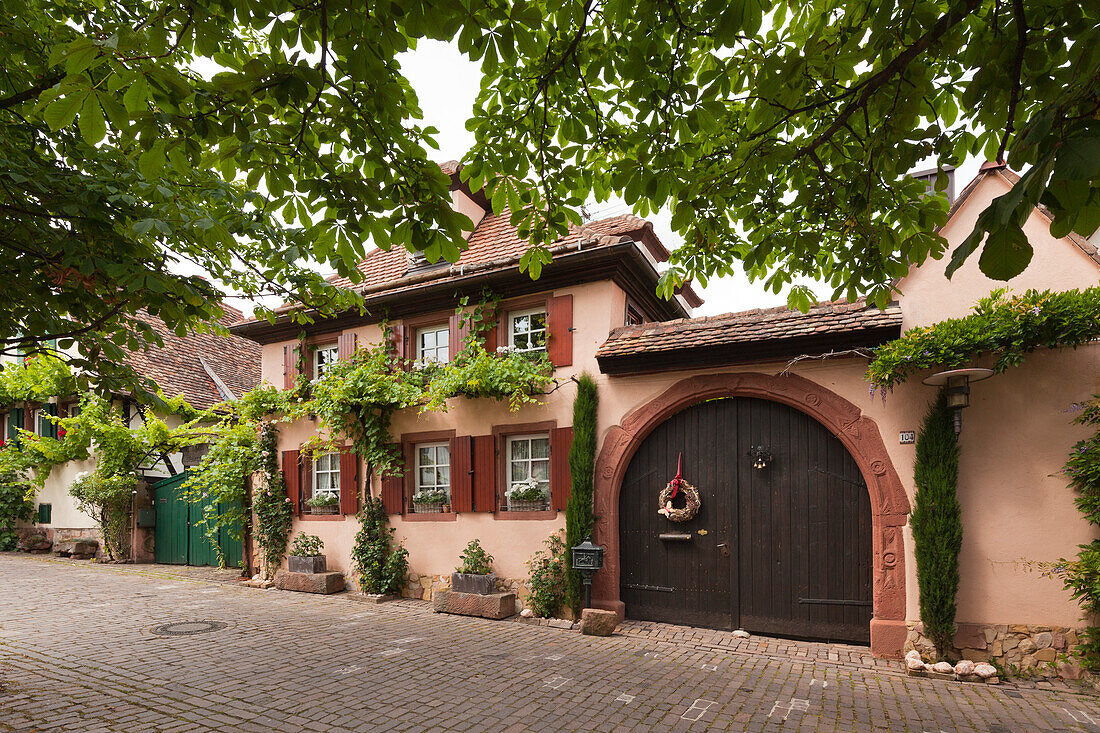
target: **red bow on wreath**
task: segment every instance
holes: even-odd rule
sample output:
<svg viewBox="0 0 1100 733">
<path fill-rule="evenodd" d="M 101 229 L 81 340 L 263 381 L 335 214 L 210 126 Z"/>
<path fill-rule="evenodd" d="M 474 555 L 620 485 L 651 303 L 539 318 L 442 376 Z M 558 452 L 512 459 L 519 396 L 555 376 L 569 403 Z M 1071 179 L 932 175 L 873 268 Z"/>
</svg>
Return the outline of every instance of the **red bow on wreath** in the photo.
<svg viewBox="0 0 1100 733">
<path fill-rule="evenodd" d="M 680 452 L 678 456 L 678 464 L 677 473 L 671 483 L 673 490 L 671 495 L 672 499 L 676 497 L 683 482 L 682 473 L 682 452 Z"/>
</svg>

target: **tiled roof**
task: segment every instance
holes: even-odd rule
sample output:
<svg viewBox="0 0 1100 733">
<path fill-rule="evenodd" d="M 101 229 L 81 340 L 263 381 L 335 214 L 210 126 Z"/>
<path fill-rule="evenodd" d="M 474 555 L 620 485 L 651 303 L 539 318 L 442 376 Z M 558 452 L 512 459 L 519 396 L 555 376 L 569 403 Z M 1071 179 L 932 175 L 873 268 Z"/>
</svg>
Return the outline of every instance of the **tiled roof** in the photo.
<svg viewBox="0 0 1100 733">
<path fill-rule="evenodd" d="M 237 397 L 260 383 L 260 346 L 253 341 L 237 336 L 223 336 L 206 333 L 192 333 L 180 338 L 158 318 L 143 312 L 138 316 L 155 330 L 164 342 L 164 347 L 131 352 L 128 358 L 129 363 L 140 375 L 155 380 L 168 398 L 182 394 L 193 407 L 205 409 L 224 399 L 214 380 L 203 365 L 203 361 Z M 229 326 L 241 320 L 242 314 L 239 310 L 223 305 L 226 315 L 222 320 L 223 325 Z"/>
<path fill-rule="evenodd" d="M 439 279 L 447 278 L 463 267 L 486 266 L 499 261 L 502 267 L 514 267 L 515 263 L 503 264 L 521 256 L 530 246 L 526 240 L 521 239 L 509 221 L 510 213 L 506 211 L 500 215 L 488 214 L 482 219 L 468 239 L 468 248 L 462 254 L 458 262 L 449 268 L 443 262 L 437 271 Z M 580 227 L 571 227 L 569 234 L 555 242 L 554 247 L 573 245 L 580 241 L 595 246 L 613 244 L 625 236 L 631 236 L 640 242 L 646 230 L 652 231 L 652 225 L 643 219 L 628 214 L 589 222 Z M 359 265 L 359 270 L 366 276 L 360 286 L 376 292 L 391 283 L 396 287 L 402 286 L 398 283 L 408 270 L 407 250 L 394 246 L 388 251 L 378 249 L 370 251 Z M 335 276 L 329 280 L 342 287 L 353 287 L 349 279 Z M 421 269 L 424 273 L 431 272 L 431 265 Z M 658 244 L 665 258 L 668 253 Z M 449 164 L 444 163 L 444 171 Z"/>
<path fill-rule="evenodd" d="M 785 307 L 752 310 L 721 315 L 642 324 L 616 328 L 597 352 L 597 358 L 603 358 L 663 353 L 681 350 L 823 336 L 856 333 L 894 327 L 901 328 L 901 310 L 896 304 L 881 310 L 860 299 L 853 302 L 839 301 L 816 304 L 805 313 Z"/>
</svg>

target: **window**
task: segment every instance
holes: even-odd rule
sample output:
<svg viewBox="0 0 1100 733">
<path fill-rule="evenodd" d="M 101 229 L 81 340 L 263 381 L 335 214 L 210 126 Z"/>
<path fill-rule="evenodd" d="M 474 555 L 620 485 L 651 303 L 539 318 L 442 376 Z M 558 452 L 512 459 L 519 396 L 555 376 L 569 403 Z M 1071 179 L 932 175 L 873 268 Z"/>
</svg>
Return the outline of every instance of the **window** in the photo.
<svg viewBox="0 0 1100 733">
<path fill-rule="evenodd" d="M 627 304 L 626 310 L 625 325 L 642 325 L 645 321 L 644 317 L 642 314 L 636 307 L 631 304 Z"/>
<path fill-rule="evenodd" d="M 550 445 L 549 436 L 545 434 L 533 435 L 509 436 L 508 443 L 507 487 L 506 493 L 510 509 L 515 502 L 512 495 L 517 490 L 521 491 L 527 488 L 526 495 L 539 494 L 541 498 L 533 499 L 542 503 L 544 509 L 548 505 L 550 482 Z M 532 499 L 525 499 L 525 508 Z M 537 487 L 538 491 L 529 491 Z"/>
<path fill-rule="evenodd" d="M 337 361 L 338 357 L 338 348 L 336 344 L 331 344 L 318 347 L 314 350 L 313 373 L 313 378 L 316 379 L 322 377 L 328 367 Z"/>
<path fill-rule="evenodd" d="M 36 419 L 35 424 L 36 428 L 35 432 L 40 436 L 53 438 L 57 438 L 57 426 L 49 417 L 58 415 L 58 404 L 43 404 L 38 410 L 35 415 Z"/>
<path fill-rule="evenodd" d="M 447 363 L 449 359 L 449 328 L 445 325 L 418 329 L 417 334 L 416 359 L 423 363 L 435 362 L 440 363 Z"/>
<path fill-rule="evenodd" d="M 316 456 L 313 467 L 313 497 L 317 497 L 323 494 L 338 496 L 340 489 L 340 453 L 324 453 Z"/>
<path fill-rule="evenodd" d="M 546 312 L 544 308 L 512 313 L 509 315 L 510 344 L 517 352 L 533 352 L 544 351 L 546 347 Z"/>
<path fill-rule="evenodd" d="M 414 512 L 425 511 L 427 506 L 436 506 L 450 503 L 450 456 L 449 443 L 418 444 L 415 448 L 415 491 L 412 504 Z"/>
</svg>

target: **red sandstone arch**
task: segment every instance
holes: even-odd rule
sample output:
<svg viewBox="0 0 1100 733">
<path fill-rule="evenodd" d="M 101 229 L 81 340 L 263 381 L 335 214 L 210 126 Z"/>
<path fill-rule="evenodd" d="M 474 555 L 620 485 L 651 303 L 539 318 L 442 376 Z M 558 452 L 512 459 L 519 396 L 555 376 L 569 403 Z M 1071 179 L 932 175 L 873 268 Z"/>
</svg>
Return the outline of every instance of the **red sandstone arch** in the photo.
<svg viewBox="0 0 1100 733">
<path fill-rule="evenodd" d="M 616 611 L 621 617 L 625 609 L 619 596 L 620 564 L 618 501 L 624 473 L 642 441 L 660 424 L 679 411 L 704 400 L 725 397 L 755 397 L 784 403 L 809 415 L 830 430 L 842 442 L 860 468 L 868 488 L 872 510 L 873 562 L 873 617 L 871 623 L 871 650 L 878 656 L 900 656 L 906 636 L 904 552 L 902 530 L 911 507 L 899 477 L 890 460 L 876 424 L 855 405 L 822 386 L 797 375 L 775 376 L 758 373 L 730 373 L 693 376 L 679 381 L 651 401 L 633 410 L 605 434 L 597 461 L 594 491 L 597 541 L 606 547 L 604 571 L 596 574 L 593 584 L 593 605 Z"/>
</svg>

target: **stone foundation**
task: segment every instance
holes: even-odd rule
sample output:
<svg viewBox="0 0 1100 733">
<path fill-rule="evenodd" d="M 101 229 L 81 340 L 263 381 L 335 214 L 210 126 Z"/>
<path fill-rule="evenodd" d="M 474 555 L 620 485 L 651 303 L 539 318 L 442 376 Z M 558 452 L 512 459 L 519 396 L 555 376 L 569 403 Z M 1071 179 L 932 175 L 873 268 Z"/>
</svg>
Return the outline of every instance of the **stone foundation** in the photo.
<svg viewBox="0 0 1100 733">
<path fill-rule="evenodd" d="M 1003 668 L 1009 676 L 1060 677 L 1066 679 L 1078 679 L 1083 673 L 1072 652 L 1078 641 L 1078 629 L 1052 626 L 1014 624 L 1008 625 L 958 624 L 949 661 L 965 659 L 977 662 L 989 662 Z M 904 651 L 915 649 L 927 660 L 937 660 L 935 648 L 923 633 L 923 624 L 909 622 Z"/>
<path fill-rule="evenodd" d="M 407 576 L 405 586 L 402 591 L 402 597 L 415 599 L 432 600 L 436 591 L 443 590 L 451 590 L 451 575 L 423 575 L 412 572 Z M 528 590 L 525 579 L 514 579 L 497 577 L 494 589 L 496 593 L 511 593 L 515 595 L 517 600 L 517 612 L 522 609 L 523 600 L 528 596 Z"/>
</svg>

